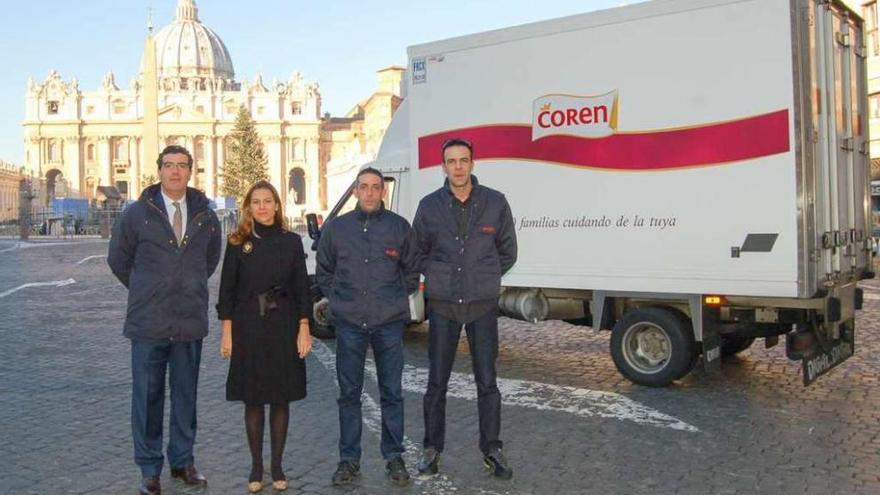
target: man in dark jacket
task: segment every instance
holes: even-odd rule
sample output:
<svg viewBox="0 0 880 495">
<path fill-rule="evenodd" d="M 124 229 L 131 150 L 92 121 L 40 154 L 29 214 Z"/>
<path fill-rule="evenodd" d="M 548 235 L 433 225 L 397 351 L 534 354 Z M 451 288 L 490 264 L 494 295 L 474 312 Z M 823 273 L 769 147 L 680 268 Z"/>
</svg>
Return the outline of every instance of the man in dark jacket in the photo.
<svg viewBox="0 0 880 495">
<path fill-rule="evenodd" d="M 502 443 L 499 438 L 501 398 L 497 387 L 495 363 L 498 351 L 497 308 L 501 277 L 515 264 L 517 253 L 515 229 L 509 205 L 503 194 L 480 184 L 473 175 L 473 146 L 463 139 L 453 139 L 444 143 L 442 149 L 443 169 L 447 177 L 443 187 L 421 199 L 413 224 L 422 261 L 421 265 L 425 278 L 425 291 L 428 302 L 429 334 L 429 379 L 424 401 L 425 434 L 423 455 L 418 469 L 421 475 L 432 475 L 438 472 L 440 453 L 444 450 L 446 393 L 462 326 L 466 331 L 477 388 L 480 438 L 479 447 L 484 456 L 484 465 L 498 478 L 509 479 L 513 474 L 502 452 Z"/>
<path fill-rule="evenodd" d="M 221 246 L 221 235 L 219 223 L 204 194 L 187 186 L 192 170 L 193 158 L 184 147 L 167 146 L 157 160 L 160 184 L 147 187 L 139 199 L 125 210 L 114 225 L 108 255 L 108 263 L 113 273 L 129 290 L 124 335 L 131 340 L 132 394 L 132 428 L 135 462 L 141 469 L 143 478 L 139 492 L 146 495 L 161 493 L 159 478 L 163 465 L 162 447 L 166 368 L 170 371 L 171 406 L 170 435 L 167 454 L 172 476 L 192 485 L 205 485 L 207 480 L 194 468 L 193 448 L 196 431 L 196 397 L 202 342 L 208 331 L 208 279 L 218 264 Z"/>
<path fill-rule="evenodd" d="M 382 424 L 381 453 L 386 462 L 386 473 L 394 484 L 407 485 L 410 479 L 403 460 L 404 412 L 402 389 L 403 353 L 403 333 L 410 316 L 408 295 L 418 289 L 418 275 L 410 225 L 405 219 L 385 209 L 382 200 L 384 192 L 384 178 L 378 170 L 367 167 L 358 174 L 354 192 L 358 200 L 356 209 L 328 222 L 321 234 L 318 245 L 316 275 L 321 291 L 329 301 L 329 315 L 336 329 L 336 368 L 339 387 L 340 461 L 332 479 L 334 485 L 349 485 L 360 473 L 362 416 L 361 407 L 365 360 L 368 345 L 372 345 L 380 391 Z"/>
</svg>

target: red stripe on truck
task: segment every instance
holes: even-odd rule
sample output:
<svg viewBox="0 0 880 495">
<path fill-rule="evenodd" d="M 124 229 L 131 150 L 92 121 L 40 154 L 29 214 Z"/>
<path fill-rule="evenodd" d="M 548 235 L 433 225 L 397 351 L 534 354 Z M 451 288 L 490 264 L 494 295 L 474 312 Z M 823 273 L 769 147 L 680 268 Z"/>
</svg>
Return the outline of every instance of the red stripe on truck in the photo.
<svg viewBox="0 0 880 495">
<path fill-rule="evenodd" d="M 420 169 L 441 165 L 441 145 L 448 139 L 455 137 L 471 141 L 474 146 L 474 159 L 515 159 L 542 161 L 581 167 L 615 170 L 662 170 L 714 165 L 784 153 L 790 151 L 789 111 L 787 109 L 728 122 L 676 129 L 644 132 L 623 132 L 600 138 L 589 138 L 566 135 L 554 135 L 532 140 L 532 127 L 528 125 L 491 125 L 458 129 L 421 137 L 418 141 L 418 161 Z"/>
</svg>

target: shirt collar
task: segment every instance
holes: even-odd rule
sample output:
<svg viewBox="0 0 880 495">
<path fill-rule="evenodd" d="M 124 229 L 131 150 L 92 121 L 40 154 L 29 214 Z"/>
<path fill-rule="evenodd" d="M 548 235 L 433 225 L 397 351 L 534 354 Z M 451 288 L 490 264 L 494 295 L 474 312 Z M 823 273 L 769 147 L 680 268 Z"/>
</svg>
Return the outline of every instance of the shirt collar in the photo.
<svg viewBox="0 0 880 495">
<path fill-rule="evenodd" d="M 162 195 L 162 200 L 170 207 L 175 201 L 179 202 L 182 206 L 186 204 L 186 194 L 184 194 L 182 198 L 176 200 L 170 198 L 172 197 L 166 194 L 164 189 L 159 189 L 159 191 Z"/>
<path fill-rule="evenodd" d="M 167 209 L 170 211 L 171 208 L 173 208 L 173 204 L 175 201 L 179 202 L 181 208 L 184 208 L 186 205 L 186 194 L 179 200 L 175 200 L 169 197 L 164 191 L 165 190 L 160 189 L 160 193 L 163 200 Z"/>
</svg>

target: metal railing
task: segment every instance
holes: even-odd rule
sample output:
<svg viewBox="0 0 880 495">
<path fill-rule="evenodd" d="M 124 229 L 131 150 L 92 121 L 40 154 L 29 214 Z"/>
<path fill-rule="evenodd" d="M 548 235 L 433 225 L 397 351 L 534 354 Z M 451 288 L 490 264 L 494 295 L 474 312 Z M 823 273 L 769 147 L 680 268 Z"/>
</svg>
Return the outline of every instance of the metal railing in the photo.
<svg viewBox="0 0 880 495">
<path fill-rule="evenodd" d="M 124 208 L 89 208 L 85 214 L 57 213 L 50 209 L 34 211 L 17 219 L 0 223 L 0 237 L 16 237 L 20 235 L 20 225 L 24 223 L 29 226 L 28 231 L 30 236 L 44 236 L 60 238 L 69 238 L 79 236 L 95 236 L 104 234 L 103 229 L 110 229 Z M 239 211 L 230 209 L 221 209 L 216 211 L 221 227 L 222 234 L 224 238 L 237 228 L 239 216 Z M 288 223 L 290 230 L 302 236 L 308 236 L 308 230 L 304 219 L 296 217 L 289 219 Z"/>
<path fill-rule="evenodd" d="M 21 225 L 26 225 L 30 236 L 44 236 L 60 238 L 101 235 L 105 230 L 110 228 L 124 208 L 90 208 L 84 214 L 60 213 L 48 209 L 35 211 L 20 215 L 18 219 L 0 224 L 0 236 L 19 236 L 21 232 Z"/>
</svg>

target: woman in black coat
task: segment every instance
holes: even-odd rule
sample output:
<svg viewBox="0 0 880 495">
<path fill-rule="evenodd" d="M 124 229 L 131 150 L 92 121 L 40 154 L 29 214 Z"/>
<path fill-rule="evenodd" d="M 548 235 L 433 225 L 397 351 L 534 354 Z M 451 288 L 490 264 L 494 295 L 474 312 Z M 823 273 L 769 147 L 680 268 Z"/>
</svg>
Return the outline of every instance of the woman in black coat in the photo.
<svg viewBox="0 0 880 495">
<path fill-rule="evenodd" d="M 278 193 L 268 181 L 259 181 L 250 188 L 242 204 L 242 216 L 237 230 L 229 236 L 223 263 L 217 310 L 222 323 L 221 355 L 230 359 L 225 398 L 230 401 L 243 401 L 245 405 L 245 424 L 252 460 L 248 486 L 250 492 L 261 491 L 263 475 L 262 451 L 266 404 L 270 405 L 271 474 L 275 490 L 286 490 L 287 482 L 281 465 L 289 420 L 289 402 L 306 397 L 306 370 L 303 358 L 312 349 L 308 320 L 311 309 L 304 253 L 300 236 L 287 230 Z"/>
</svg>

